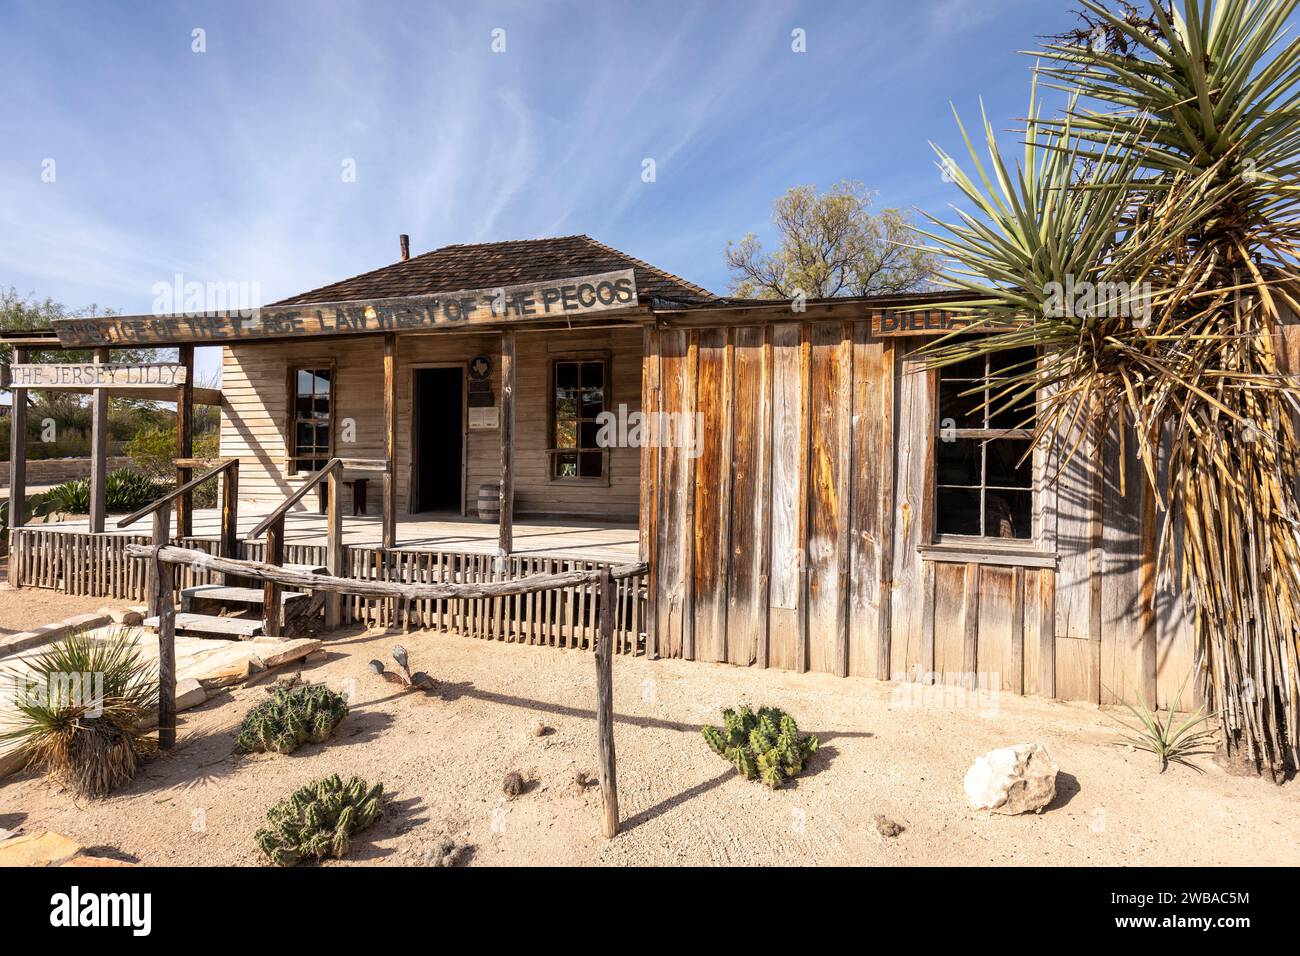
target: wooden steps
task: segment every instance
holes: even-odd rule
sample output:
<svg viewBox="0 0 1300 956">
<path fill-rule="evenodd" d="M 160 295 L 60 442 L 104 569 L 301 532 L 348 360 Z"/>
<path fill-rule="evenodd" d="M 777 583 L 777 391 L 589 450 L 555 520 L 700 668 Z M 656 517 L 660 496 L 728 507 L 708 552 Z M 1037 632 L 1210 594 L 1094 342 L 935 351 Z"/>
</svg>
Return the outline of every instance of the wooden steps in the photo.
<svg viewBox="0 0 1300 956">
<path fill-rule="evenodd" d="M 177 633 L 243 640 L 262 635 L 264 623 L 260 620 L 181 612 L 175 614 L 175 628 Z M 155 616 L 144 620 L 143 625 L 156 631 L 159 626 L 159 618 Z"/>
<path fill-rule="evenodd" d="M 202 585 L 183 589 L 181 593 L 181 610 L 187 612 L 192 611 L 198 602 L 218 602 L 223 605 L 245 605 L 261 610 L 264 593 L 262 588 L 240 587 L 233 587 L 218 585 Z M 286 605 L 308 599 L 309 595 L 304 592 L 292 591 L 283 591 L 281 595 L 282 604 Z"/>
</svg>

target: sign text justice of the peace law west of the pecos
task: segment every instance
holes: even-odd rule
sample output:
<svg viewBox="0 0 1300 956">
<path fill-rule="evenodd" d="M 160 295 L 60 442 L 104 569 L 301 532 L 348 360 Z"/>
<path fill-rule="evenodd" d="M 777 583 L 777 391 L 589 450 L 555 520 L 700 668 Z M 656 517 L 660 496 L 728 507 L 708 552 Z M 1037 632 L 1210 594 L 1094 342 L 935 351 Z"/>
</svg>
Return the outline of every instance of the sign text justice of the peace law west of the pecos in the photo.
<svg viewBox="0 0 1300 956">
<path fill-rule="evenodd" d="M 67 348 L 121 344 L 210 343 L 272 338 L 321 336 L 425 329 L 468 324 L 560 318 L 637 306 L 638 300 L 633 269 L 523 285 L 422 296 L 260 308 L 243 315 L 237 313 L 155 316 L 114 316 L 55 320 L 53 324 L 61 343 Z"/>
</svg>

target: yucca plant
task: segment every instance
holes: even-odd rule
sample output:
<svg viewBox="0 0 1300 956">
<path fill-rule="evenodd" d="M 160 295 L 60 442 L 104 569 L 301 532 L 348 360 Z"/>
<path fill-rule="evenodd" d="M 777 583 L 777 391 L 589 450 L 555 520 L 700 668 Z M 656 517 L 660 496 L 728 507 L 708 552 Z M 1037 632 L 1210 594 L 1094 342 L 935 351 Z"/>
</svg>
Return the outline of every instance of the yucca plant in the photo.
<svg viewBox="0 0 1300 956">
<path fill-rule="evenodd" d="M 1080 454 L 1091 470 L 1099 468 L 1103 434 L 1131 431 L 1142 480 L 1162 519 L 1157 558 L 1193 612 L 1200 692 L 1217 714 L 1224 747 L 1279 779 L 1300 765 L 1300 667 L 1297 624 L 1300 607 L 1300 525 L 1296 379 L 1287 377 L 1278 352 L 1283 314 L 1296 311 L 1300 245 L 1300 42 L 1286 31 L 1300 0 L 1145 0 L 1150 9 L 1113 12 L 1097 0 L 1083 0 L 1085 29 L 1050 42 L 1036 54 L 1035 82 L 1069 95 L 1063 113 L 1043 119 L 1032 105 L 1026 125 L 1023 164 L 1012 167 L 986 118 L 987 163 L 967 137 L 974 176 L 939 150 L 943 167 L 973 209 L 923 232 L 947 260 L 949 285 L 970 293 L 962 308 L 983 337 L 942 339 L 928 354 L 936 366 L 1011 348 L 1034 348 L 1040 358 L 1005 371 L 987 403 L 1002 407 L 1034 403 L 1036 439 L 1057 441 L 1063 463 Z M 1061 289 L 1086 289 L 1077 299 Z"/>
<path fill-rule="evenodd" d="M 1137 725 L 1115 720 L 1125 731 L 1119 744 L 1152 753 L 1160 760 L 1160 773 L 1165 772 L 1171 762 L 1178 763 L 1199 771 L 1187 758 L 1213 752 L 1218 736 L 1215 724 L 1215 715 L 1207 711 L 1203 705 L 1179 721 L 1178 714 L 1182 696 L 1188 682 L 1186 678 L 1170 705 L 1166 719 L 1162 721 L 1139 691 L 1137 704 L 1126 704 L 1127 708 L 1137 720 Z"/>
<path fill-rule="evenodd" d="M 142 759 L 155 751 L 155 741 L 142 730 L 142 723 L 156 711 L 158 691 L 156 665 L 140 656 L 136 631 L 122 630 L 101 638 L 77 631 L 30 662 L 31 672 L 11 671 L 5 675 L 8 685 L 15 690 L 12 713 L 5 715 L 2 739 L 17 740 L 28 765 L 40 768 L 52 779 L 86 797 L 102 797 L 133 778 Z"/>
<path fill-rule="evenodd" d="M 369 787 L 363 779 L 353 777 L 346 783 L 337 774 L 306 784 L 286 799 L 278 802 L 267 813 L 267 827 L 257 831 L 254 838 L 259 849 L 273 864 L 291 867 L 305 859 L 342 858 L 349 851 L 353 834 L 373 824 L 382 814 L 382 783 Z"/>
</svg>

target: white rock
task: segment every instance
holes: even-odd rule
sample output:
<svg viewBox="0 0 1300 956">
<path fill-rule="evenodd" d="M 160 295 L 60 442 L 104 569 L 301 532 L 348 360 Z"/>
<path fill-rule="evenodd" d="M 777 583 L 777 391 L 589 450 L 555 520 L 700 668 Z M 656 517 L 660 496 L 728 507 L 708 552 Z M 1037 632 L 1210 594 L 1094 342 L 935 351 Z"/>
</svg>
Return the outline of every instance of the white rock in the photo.
<svg viewBox="0 0 1300 956">
<path fill-rule="evenodd" d="M 1033 811 L 1039 812 L 1054 800 L 1058 764 L 1046 749 L 1036 743 L 1025 743 L 994 750 L 977 759 L 967 772 L 964 779 L 964 789 L 971 806 L 976 809 L 1011 815 Z"/>
<path fill-rule="evenodd" d="M 176 688 L 176 710 L 179 712 L 204 703 L 208 697 L 205 690 L 197 679 L 190 678 L 177 681 Z"/>
</svg>

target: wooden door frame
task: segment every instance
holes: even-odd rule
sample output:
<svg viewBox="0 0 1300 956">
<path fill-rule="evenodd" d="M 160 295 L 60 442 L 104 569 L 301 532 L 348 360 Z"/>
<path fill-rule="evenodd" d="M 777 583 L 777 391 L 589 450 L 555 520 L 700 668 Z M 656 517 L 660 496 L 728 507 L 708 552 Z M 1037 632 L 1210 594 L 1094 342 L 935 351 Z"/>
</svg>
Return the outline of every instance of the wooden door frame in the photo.
<svg viewBox="0 0 1300 956">
<path fill-rule="evenodd" d="M 411 411 L 409 425 L 409 443 L 410 453 L 407 507 L 407 515 L 417 514 L 414 507 L 418 502 L 419 458 L 419 415 L 417 375 L 418 370 L 458 368 L 462 373 L 461 424 L 462 443 L 461 452 L 460 515 L 466 515 L 466 494 L 468 466 L 468 361 L 453 362 L 418 362 L 409 364 L 410 376 L 409 395 Z"/>
</svg>

